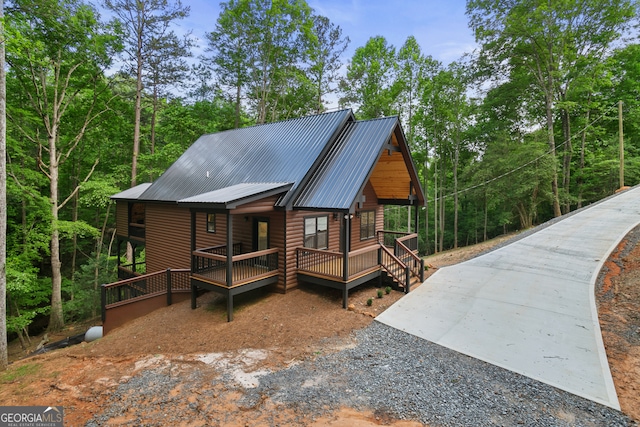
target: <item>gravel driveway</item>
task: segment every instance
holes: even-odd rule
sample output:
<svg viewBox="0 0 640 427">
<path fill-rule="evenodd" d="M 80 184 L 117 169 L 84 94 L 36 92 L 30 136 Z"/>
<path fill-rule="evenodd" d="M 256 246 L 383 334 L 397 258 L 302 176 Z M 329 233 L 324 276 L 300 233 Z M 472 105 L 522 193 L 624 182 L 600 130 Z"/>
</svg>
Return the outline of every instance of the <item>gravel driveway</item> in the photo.
<svg viewBox="0 0 640 427">
<path fill-rule="evenodd" d="M 156 418 L 146 415 L 137 417 L 136 425 L 232 425 L 234 414 L 208 410 L 206 404 L 222 398 L 221 393 L 240 396 L 237 404 L 244 413 L 244 419 L 252 412 L 264 426 L 265 416 L 269 425 L 308 425 L 318 418 L 342 407 L 373 411 L 382 419 L 416 420 L 431 426 L 629 426 L 636 425 L 622 413 L 531 379 L 444 348 L 382 324 L 376 322 L 356 333 L 353 347 L 304 361 L 285 369 L 257 375 L 257 386 L 236 380 L 237 367 L 222 368 L 206 387 L 202 386 L 203 377 L 195 367 L 189 374 L 176 370 L 173 362 L 162 368 L 145 369 L 117 386 L 104 403 L 104 411 L 85 424 L 91 427 L 105 425 L 121 414 L 129 414 L 128 422 L 135 418 L 139 407 L 153 405 L 161 409 Z M 186 397 L 199 389 L 199 396 L 189 401 Z M 284 418 L 278 408 L 285 408 L 288 416 Z M 180 393 L 173 392 L 177 384 L 180 384 Z"/>
</svg>

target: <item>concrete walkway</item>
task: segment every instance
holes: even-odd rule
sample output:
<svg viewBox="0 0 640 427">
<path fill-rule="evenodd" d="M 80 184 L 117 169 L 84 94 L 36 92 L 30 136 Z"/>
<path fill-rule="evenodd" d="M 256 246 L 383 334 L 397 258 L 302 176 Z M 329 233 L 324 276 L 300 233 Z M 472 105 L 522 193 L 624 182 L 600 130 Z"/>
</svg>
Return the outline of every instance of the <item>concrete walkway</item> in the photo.
<svg viewBox="0 0 640 427">
<path fill-rule="evenodd" d="M 602 340 L 595 302 L 594 287 L 600 270 L 609 255 L 626 234 L 640 222 L 640 187 L 635 187 L 598 204 L 592 206 L 511 244 L 466 262 L 438 270 L 424 283 L 377 317 L 377 321 L 473 357 L 524 375 L 616 409 L 620 409 Z"/>
</svg>

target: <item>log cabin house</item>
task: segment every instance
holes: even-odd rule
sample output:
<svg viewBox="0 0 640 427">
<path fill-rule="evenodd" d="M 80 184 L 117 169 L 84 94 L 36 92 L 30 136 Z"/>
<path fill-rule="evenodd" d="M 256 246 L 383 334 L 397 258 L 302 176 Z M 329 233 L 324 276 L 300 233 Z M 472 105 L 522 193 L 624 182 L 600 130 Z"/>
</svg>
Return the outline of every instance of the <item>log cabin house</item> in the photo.
<svg viewBox="0 0 640 427">
<path fill-rule="evenodd" d="M 118 259 L 129 242 L 134 249 L 133 263 L 118 266 L 119 282 L 103 286 L 103 318 L 106 308 L 121 306 L 128 299 L 161 292 L 169 281 L 167 303 L 171 303 L 172 288 L 189 292 L 194 309 L 198 292 L 203 289 L 218 292 L 227 297 L 228 321 L 233 319 L 233 296 L 264 286 L 284 293 L 306 282 L 342 290 L 346 309 L 349 289 L 385 274 L 407 292 L 412 281 L 420 280 L 424 266 L 417 255 L 417 234 L 384 231 L 384 205 L 414 205 L 415 220 L 425 200 L 399 119 L 395 117 L 357 121 L 350 109 L 339 111 L 227 131 L 202 136 L 152 184 L 142 184 L 112 196 L 116 202 Z M 154 274 L 163 277 L 163 285 L 153 285 Z"/>
</svg>

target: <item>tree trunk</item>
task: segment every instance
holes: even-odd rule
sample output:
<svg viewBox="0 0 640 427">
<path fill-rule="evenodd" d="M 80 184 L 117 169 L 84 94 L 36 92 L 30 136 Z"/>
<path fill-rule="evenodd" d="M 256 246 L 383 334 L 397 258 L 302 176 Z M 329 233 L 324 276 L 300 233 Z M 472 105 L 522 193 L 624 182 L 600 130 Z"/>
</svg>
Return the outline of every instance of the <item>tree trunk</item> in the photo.
<svg viewBox="0 0 640 427">
<path fill-rule="evenodd" d="M 454 187 L 454 248 L 457 249 L 458 247 L 458 216 L 459 212 L 458 205 L 459 201 L 458 194 L 458 179 L 457 174 L 459 158 L 459 144 L 457 141 L 455 146 L 454 161 L 453 169 Z"/>
<path fill-rule="evenodd" d="M 553 175 L 551 184 L 553 201 L 554 216 L 557 217 L 561 216 L 558 188 L 558 182 L 556 161 L 556 154 L 554 132 L 554 124 L 552 106 L 553 101 L 550 93 L 547 93 L 545 99 L 547 128 L 548 136 L 548 144 L 553 163 Z"/>
<path fill-rule="evenodd" d="M 581 145 L 580 154 L 579 175 L 577 185 L 578 183 L 578 194 L 577 207 L 579 210 L 582 206 L 582 202 L 583 178 L 585 163 L 585 156 L 586 136 L 587 126 L 585 125 L 582 132 Z M 588 107 L 586 113 L 586 118 L 585 123 L 588 124 L 590 119 L 590 110 Z M 589 98 L 590 101 L 590 95 Z"/>
<path fill-rule="evenodd" d="M 49 168 L 50 181 L 51 225 L 52 230 L 50 254 L 52 273 L 52 284 L 51 309 L 48 330 L 53 332 L 61 330 L 64 326 L 64 322 L 61 291 L 62 279 L 60 255 L 60 240 L 58 226 L 59 207 L 58 206 L 58 189 L 59 173 L 56 142 L 57 126 L 54 125 L 48 138 L 49 146 L 49 159 L 50 163 Z"/>
<path fill-rule="evenodd" d="M 4 15 L 3 0 L 0 0 L 0 39 L 0 79 L 0 371 L 6 370 L 8 363 L 6 316 L 6 243 L 7 214 L 6 191 L 6 86 L 5 63 L 4 23 Z"/>
<path fill-rule="evenodd" d="M 571 132 L 569 111 L 562 109 L 561 115 L 562 119 L 563 135 L 565 142 L 565 146 L 563 162 L 563 176 L 564 202 L 564 214 L 569 213 L 571 210 L 570 191 L 571 179 L 571 167 L 572 153 Z"/>
<path fill-rule="evenodd" d="M 143 41 L 142 40 L 142 35 L 140 32 L 138 36 L 137 63 L 136 76 L 136 88 L 135 111 L 134 128 L 133 149 L 132 166 L 131 187 L 135 187 L 137 184 L 137 164 L 140 147 L 141 108 L 142 86 L 142 71 L 143 67 L 142 48 Z"/>
</svg>

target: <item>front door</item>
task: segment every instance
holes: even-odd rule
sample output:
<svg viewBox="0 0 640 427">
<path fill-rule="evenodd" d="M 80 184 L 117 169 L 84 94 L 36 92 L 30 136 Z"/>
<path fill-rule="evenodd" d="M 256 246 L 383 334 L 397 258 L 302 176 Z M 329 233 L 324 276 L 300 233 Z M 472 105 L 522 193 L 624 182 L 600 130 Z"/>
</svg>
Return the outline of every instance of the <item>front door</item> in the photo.
<svg viewBox="0 0 640 427">
<path fill-rule="evenodd" d="M 264 218 L 255 218 L 253 226 L 253 251 L 260 251 L 264 250 L 269 249 L 269 223 L 268 219 Z M 256 267 L 263 268 L 268 268 L 268 255 L 257 258 L 256 263 Z"/>
<path fill-rule="evenodd" d="M 254 221 L 253 246 L 253 251 L 259 251 L 269 249 L 269 223 L 268 219 L 260 218 L 256 218 Z"/>
</svg>

